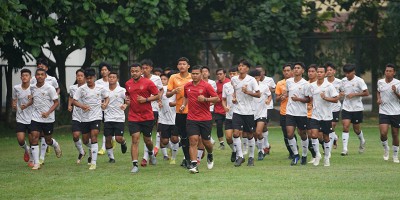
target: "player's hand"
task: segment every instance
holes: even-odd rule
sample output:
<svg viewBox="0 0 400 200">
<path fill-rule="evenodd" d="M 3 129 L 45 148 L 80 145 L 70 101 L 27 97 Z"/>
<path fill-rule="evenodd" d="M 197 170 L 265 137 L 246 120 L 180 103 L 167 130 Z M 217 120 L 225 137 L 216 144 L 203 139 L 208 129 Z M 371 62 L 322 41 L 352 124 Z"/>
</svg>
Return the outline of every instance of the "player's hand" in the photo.
<svg viewBox="0 0 400 200">
<path fill-rule="evenodd" d="M 68 107 L 68 111 L 71 112 L 73 108 L 71 105 L 69 106 Z"/>
<path fill-rule="evenodd" d="M 85 112 L 86 112 L 90 110 L 90 106 L 86 105 L 84 105 L 80 108 Z"/>
<path fill-rule="evenodd" d="M 125 99 L 126 104 L 130 104 L 130 99 L 127 95 Z"/>
<path fill-rule="evenodd" d="M 180 93 L 180 92 L 182 88 L 180 87 L 178 87 L 174 89 L 171 91 L 175 94 Z"/>
<path fill-rule="evenodd" d="M 245 94 L 247 94 L 248 90 L 247 92 L 247 85 L 244 85 L 242 88 L 242 92 Z"/>
<path fill-rule="evenodd" d="M 396 85 L 392 85 L 392 91 L 396 92 L 397 88 L 396 89 Z"/>
<path fill-rule="evenodd" d="M 378 105 L 382 104 L 382 100 L 379 98 L 378 100 L 377 98 L 377 103 Z"/>
<path fill-rule="evenodd" d="M 342 98 L 346 95 L 345 94 L 344 92 L 340 92 L 339 95 L 340 98 Z"/>
<path fill-rule="evenodd" d="M 272 100 L 268 98 L 265 100 L 265 104 L 268 105 L 269 105 L 271 101 Z"/>
<path fill-rule="evenodd" d="M 12 109 L 17 110 L 17 103 L 16 102 L 12 102 Z M 22 104 L 21 107 L 22 109 Z"/>
<path fill-rule="evenodd" d="M 199 102 L 205 102 L 206 100 L 206 99 L 203 95 L 199 95 L 197 99 Z"/>
<path fill-rule="evenodd" d="M 355 93 L 351 93 L 347 95 L 346 94 L 346 98 L 350 99 L 354 97 L 355 97 Z"/>
<path fill-rule="evenodd" d="M 158 101 L 158 105 L 160 109 L 164 107 L 163 106 L 162 101 Z"/>
<path fill-rule="evenodd" d="M 181 105 L 180 109 L 178 110 L 182 113 L 184 111 L 186 106 L 185 105 Z"/>
<path fill-rule="evenodd" d="M 325 92 L 321 92 L 320 95 L 323 100 L 326 96 L 325 97 Z"/>
<path fill-rule="evenodd" d="M 294 101 L 298 101 L 299 97 L 298 99 L 297 95 L 294 94 L 293 97 L 290 98 Z"/>
<path fill-rule="evenodd" d="M 235 96 L 232 100 L 232 103 L 237 104 L 238 102 Z"/>
<path fill-rule="evenodd" d="M 229 112 L 230 111 L 230 107 L 228 106 L 226 107 L 224 107 L 225 112 Z"/>
<path fill-rule="evenodd" d="M 143 97 L 139 95 L 137 98 L 137 101 L 140 103 L 146 103 L 146 98 Z"/>
<path fill-rule="evenodd" d="M 47 118 L 48 117 L 50 113 L 46 112 L 45 112 L 41 114 L 42 118 Z"/>
<path fill-rule="evenodd" d="M 120 107 L 120 109 L 124 111 L 127 107 L 127 104 L 122 104 Z"/>
<path fill-rule="evenodd" d="M 103 102 L 101 105 L 102 110 L 105 110 L 107 107 L 107 105 Z"/>
</svg>

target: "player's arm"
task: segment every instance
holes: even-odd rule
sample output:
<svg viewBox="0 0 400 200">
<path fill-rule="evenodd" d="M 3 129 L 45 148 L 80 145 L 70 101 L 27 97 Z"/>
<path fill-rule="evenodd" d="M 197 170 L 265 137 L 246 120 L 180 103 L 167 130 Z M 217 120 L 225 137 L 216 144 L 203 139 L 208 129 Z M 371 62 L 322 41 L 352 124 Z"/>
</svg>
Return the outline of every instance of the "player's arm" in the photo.
<svg viewBox="0 0 400 200">
<path fill-rule="evenodd" d="M 379 106 L 382 102 L 381 96 L 379 91 L 377 91 L 377 103 Z M 395 93 L 396 95 L 396 92 Z M 399 97 L 399 96 L 398 95 L 398 97 Z"/>
<path fill-rule="evenodd" d="M 110 100 L 109 97 L 105 97 L 103 100 L 102 104 L 101 105 L 102 109 L 105 110 L 106 109 L 108 105 Z"/>
<path fill-rule="evenodd" d="M 365 96 L 369 96 L 369 92 L 367 88 L 366 90 L 361 91 L 363 92 L 355 93 L 351 93 L 346 96 L 349 98 L 350 98 L 358 96 L 362 97 Z"/>
<path fill-rule="evenodd" d="M 187 97 L 183 97 L 183 102 L 179 110 L 181 112 L 183 112 L 185 109 L 187 105 Z"/>
<path fill-rule="evenodd" d="M 79 101 L 74 98 L 72 103 L 73 105 L 78 107 L 85 111 L 86 111 L 90 110 L 90 106 L 84 104 L 79 102 Z"/>
<path fill-rule="evenodd" d="M 180 92 L 182 88 L 180 87 L 170 90 L 167 90 L 166 96 L 168 97 L 166 98 L 169 98 L 176 94 Z"/>
<path fill-rule="evenodd" d="M 53 102 L 53 104 L 47 112 L 41 114 L 43 118 L 47 118 L 51 113 L 55 111 L 55 110 L 58 106 L 59 105 L 59 101 L 58 99 L 54 99 Z"/>
<path fill-rule="evenodd" d="M 56 88 L 56 92 L 58 96 L 60 93 L 60 88 Z"/>
<path fill-rule="evenodd" d="M 70 111 L 71 112 L 73 107 L 72 102 L 73 104 L 73 99 L 70 95 L 68 98 L 68 111 Z"/>
<path fill-rule="evenodd" d="M 246 90 L 242 92 L 244 92 L 244 93 L 253 97 L 260 98 L 261 96 L 261 94 L 259 90 L 258 90 L 254 92 Z"/>
<path fill-rule="evenodd" d="M 337 103 L 340 97 L 338 96 L 332 97 L 328 97 L 324 96 L 324 97 L 321 96 L 323 100 L 333 103 Z"/>
<path fill-rule="evenodd" d="M 292 96 L 294 97 L 291 97 L 293 101 L 298 101 L 304 103 L 309 103 L 310 101 L 310 97 L 308 96 L 302 97 L 304 98 L 298 97 L 295 95 Z"/>
<path fill-rule="evenodd" d="M 265 103 L 265 104 L 269 105 L 272 99 L 272 95 L 269 95 L 266 100 Z"/>
</svg>

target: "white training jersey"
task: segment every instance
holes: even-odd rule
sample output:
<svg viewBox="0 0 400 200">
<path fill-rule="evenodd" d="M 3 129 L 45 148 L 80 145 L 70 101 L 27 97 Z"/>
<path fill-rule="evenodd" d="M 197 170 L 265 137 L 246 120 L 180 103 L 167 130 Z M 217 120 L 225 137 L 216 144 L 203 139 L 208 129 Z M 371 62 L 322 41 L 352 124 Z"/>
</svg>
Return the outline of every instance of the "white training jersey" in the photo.
<svg viewBox="0 0 400 200">
<path fill-rule="evenodd" d="M 233 86 L 235 93 L 236 93 L 237 105 L 235 105 L 233 109 L 234 109 L 233 112 L 242 115 L 254 115 L 255 111 L 254 103 L 254 99 L 252 96 L 245 94 L 241 91 L 243 86 L 247 86 L 247 90 L 250 91 L 254 92 L 259 91 L 259 86 L 255 78 L 252 77 L 248 75 L 247 74 L 243 80 L 239 80 L 239 76 L 236 76 L 232 78 L 231 83 Z"/>
<path fill-rule="evenodd" d="M 261 118 L 267 118 L 268 106 L 265 102 L 271 94 L 270 90 L 268 85 L 264 84 L 261 84 L 261 81 L 259 86 L 260 88 L 261 97 L 259 98 L 252 97 L 254 98 L 254 99 L 256 111 L 255 112 L 254 118 L 255 120 Z"/>
<path fill-rule="evenodd" d="M 97 120 L 102 120 L 102 110 L 101 106 L 102 100 L 108 97 L 109 97 L 109 93 L 106 88 L 105 88 L 101 85 L 94 84 L 96 86 L 92 89 L 87 86 L 88 85 L 83 85 L 79 87 L 77 91 L 74 95 L 74 100 L 78 101 L 82 104 L 90 106 L 90 110 L 88 111 L 83 111 L 82 114 L 81 122 L 89 122 Z"/>
<path fill-rule="evenodd" d="M 335 78 L 333 82 L 330 82 L 335 88 L 338 93 L 340 92 L 340 89 L 342 82 L 340 79 L 336 78 Z M 341 110 L 341 104 L 340 100 L 336 103 L 332 103 L 332 112 L 337 112 Z M 327 80 L 329 82 L 327 78 L 324 79 Z"/>
<path fill-rule="evenodd" d="M 43 118 L 42 113 L 48 112 L 50 108 L 54 105 L 54 100 L 58 100 L 58 95 L 54 87 L 47 83 L 46 82 L 43 86 L 39 87 L 38 88 L 36 84 L 30 86 L 33 102 L 32 120 L 37 122 L 46 123 L 53 123 L 55 120 L 55 113 L 54 111 L 50 113 L 50 114 L 47 118 Z"/>
<path fill-rule="evenodd" d="M 176 111 L 175 105 L 174 107 L 169 106 L 170 101 L 171 102 L 175 102 L 176 96 L 176 95 L 171 96 L 173 97 L 167 98 L 166 96 L 167 86 L 163 86 L 163 88 L 165 92 L 163 93 L 161 101 L 162 101 L 162 108 L 159 109 L 159 114 L 158 123 L 166 125 L 175 125 Z"/>
<path fill-rule="evenodd" d="M 215 92 L 217 92 L 217 86 L 215 81 L 210 79 L 208 79 L 208 83 L 213 87 Z M 213 112 L 214 110 L 214 104 L 210 104 L 210 111 Z"/>
<path fill-rule="evenodd" d="M 72 120 L 79 121 L 77 122 L 81 122 L 82 116 L 82 111 L 83 113 L 82 109 L 76 106 L 73 106 L 72 116 Z M 78 89 L 79 88 L 77 84 L 73 85 L 71 85 L 69 89 L 69 94 L 72 99 L 74 96 L 74 95 Z"/>
<path fill-rule="evenodd" d="M 229 82 L 228 82 L 223 85 L 222 96 L 222 98 L 225 98 L 226 100 L 227 107 L 229 108 L 229 112 L 226 112 L 226 119 L 232 119 L 233 115 L 233 110 L 236 105 L 232 102 L 234 90 L 232 84 Z"/>
<path fill-rule="evenodd" d="M 32 105 L 28 107 L 23 110 L 21 110 L 21 105 L 25 105 L 28 104 L 29 100 L 29 99 L 31 96 L 31 92 L 30 85 L 27 89 L 23 89 L 22 86 L 22 84 L 18 84 L 13 87 L 12 98 L 17 100 L 16 120 L 16 122 L 24 124 L 29 124 L 31 123 L 32 113 Z"/>
<path fill-rule="evenodd" d="M 332 107 L 332 103 L 323 99 L 322 100 L 321 93 L 324 93 L 326 97 L 332 98 L 333 97 L 337 97 L 339 94 L 333 84 L 331 84 L 328 80 L 327 82 L 326 78 L 322 84 L 318 86 L 317 81 L 314 82 L 310 84 L 309 92 L 311 97 L 312 97 L 312 105 L 313 105 L 311 118 L 319 121 L 323 120 L 324 121 L 329 121 L 333 119 Z"/>
<path fill-rule="evenodd" d="M 113 90 L 108 89 L 110 88 L 106 88 L 109 94 L 109 103 L 105 110 L 104 111 L 104 122 L 125 122 L 125 111 L 120 108 L 125 102 L 125 95 L 126 91 L 125 88 L 119 87 L 121 86 L 115 86 L 117 87 Z"/>
<path fill-rule="evenodd" d="M 151 75 L 150 79 L 156 86 L 158 90 L 161 90 L 163 87 L 161 80 L 161 78 L 159 76 L 155 75 Z M 151 104 L 153 112 L 155 111 L 158 112 L 159 110 L 159 108 L 158 101 L 152 101 Z M 166 93 L 166 90 L 164 90 L 164 93 Z M 143 74 L 142 77 L 144 77 Z"/>
<path fill-rule="evenodd" d="M 260 86 L 261 84 L 265 84 L 270 88 L 271 88 L 275 89 L 276 87 L 276 85 L 273 79 L 270 77 L 265 76 L 263 81 L 260 82 Z M 272 98 L 270 102 L 267 106 L 267 109 L 273 109 L 273 100 Z"/>
<path fill-rule="evenodd" d="M 397 88 L 396 91 L 398 94 L 400 91 L 400 82 L 399 80 L 394 78 L 390 83 L 387 83 L 384 78 L 380 80 L 377 82 L 377 89 L 380 94 L 382 103 L 379 106 L 379 114 L 390 115 L 399 115 L 400 113 L 400 101 L 392 89 L 393 84 Z"/>
<path fill-rule="evenodd" d="M 56 89 L 60 87 L 59 86 L 56 78 L 47 74 L 46 74 L 47 76 L 45 80 L 46 81 L 44 82 L 49 84 Z M 31 85 L 36 85 L 37 81 L 35 77 L 32 77 L 31 82 L 30 80 Z"/>
<path fill-rule="evenodd" d="M 345 95 L 343 103 L 343 110 L 345 110 L 349 112 L 363 111 L 364 109 L 361 96 L 356 96 L 350 99 L 347 98 L 347 95 L 351 93 L 360 93 L 363 91 L 368 89 L 363 79 L 357 76 L 353 76 L 355 77 L 352 80 L 348 80 L 345 76 L 342 80 L 340 91 L 343 91 Z"/>
<path fill-rule="evenodd" d="M 296 96 L 300 98 L 304 98 L 310 95 L 308 94 L 309 90 L 309 82 L 307 81 L 303 78 L 299 81 L 297 82 L 294 81 L 294 78 L 290 78 L 286 80 L 286 89 L 288 92 L 288 101 L 287 105 L 286 112 L 287 115 L 298 116 L 307 116 L 307 104 L 299 101 L 294 101 L 293 102 L 292 97 Z"/>
</svg>

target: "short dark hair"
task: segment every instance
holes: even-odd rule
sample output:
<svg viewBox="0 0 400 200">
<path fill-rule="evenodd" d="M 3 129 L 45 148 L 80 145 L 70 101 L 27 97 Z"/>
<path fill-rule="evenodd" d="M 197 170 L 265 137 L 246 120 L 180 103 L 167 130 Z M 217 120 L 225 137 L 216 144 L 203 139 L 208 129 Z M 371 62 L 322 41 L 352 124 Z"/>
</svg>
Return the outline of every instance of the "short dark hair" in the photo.
<svg viewBox="0 0 400 200">
<path fill-rule="evenodd" d="M 99 65 L 99 70 L 102 71 L 100 70 L 104 67 L 106 67 L 109 72 L 110 70 L 111 72 L 112 68 L 110 64 L 105 62 L 101 62 Z"/>
<path fill-rule="evenodd" d="M 163 76 L 167 77 L 169 80 L 170 75 L 169 77 L 167 74 L 162 73 L 161 75 L 160 73 L 160 78 Z"/>
<path fill-rule="evenodd" d="M 78 69 L 77 71 L 76 69 L 76 74 L 78 74 L 80 72 L 84 73 L 84 70 L 82 69 Z"/>
<path fill-rule="evenodd" d="M 42 69 L 43 68 L 38 68 L 37 70 L 36 68 L 35 76 L 38 72 L 43 71 L 46 75 L 46 70 Z"/>
<path fill-rule="evenodd" d="M 297 65 L 300 65 L 304 70 L 305 68 L 305 64 L 302 62 L 295 62 L 293 65 L 293 67 Z"/>
<path fill-rule="evenodd" d="M 167 75 L 168 79 L 169 78 L 174 74 L 176 74 L 176 71 L 174 70 L 170 70 L 170 71 Z"/>
<path fill-rule="evenodd" d="M 287 63 L 283 65 L 282 70 L 283 70 L 287 67 L 291 67 L 289 68 L 293 69 L 293 67 L 292 63 Z"/>
<path fill-rule="evenodd" d="M 216 75 L 219 71 L 223 71 L 224 74 L 226 74 L 226 70 L 222 68 L 218 68 L 216 71 Z"/>
<path fill-rule="evenodd" d="M 345 64 L 343 67 L 343 72 L 348 73 L 354 71 L 355 71 L 356 67 L 354 64 L 353 64 L 347 63 L 349 64 Z"/>
<path fill-rule="evenodd" d="M 119 77 L 119 76 L 117 72 L 113 71 L 111 72 L 110 72 L 108 76 L 112 75 L 113 74 L 117 76 L 118 79 Z"/>
<path fill-rule="evenodd" d="M 330 67 L 335 70 L 336 70 L 336 66 L 331 62 L 327 62 L 325 65 L 326 69 L 328 67 Z"/>
<path fill-rule="evenodd" d="M 207 66 L 203 66 L 202 65 L 201 70 L 205 69 L 209 70 L 207 71 L 210 72 L 210 68 Z"/>
<path fill-rule="evenodd" d="M 186 64 L 191 64 L 189 63 L 189 59 L 185 57 L 180 57 L 177 61 L 178 64 L 180 61 L 185 61 L 188 63 Z"/>
<path fill-rule="evenodd" d="M 164 71 L 168 71 L 169 69 L 169 71 L 173 70 L 169 67 L 164 68 Z"/>
<path fill-rule="evenodd" d="M 229 70 L 230 74 L 232 72 L 237 72 L 238 70 L 237 66 L 230 68 Z"/>
<path fill-rule="evenodd" d="M 191 71 L 196 70 L 200 70 L 201 71 L 203 67 L 202 65 L 196 65 L 192 67 L 191 66 Z"/>
<path fill-rule="evenodd" d="M 131 64 L 130 68 L 135 67 L 140 67 L 142 70 L 142 65 L 139 63 L 135 63 Z"/>
<path fill-rule="evenodd" d="M 153 61 L 150 59 L 143 59 L 141 62 L 142 67 L 143 65 L 147 65 L 151 67 L 153 67 Z"/>
<path fill-rule="evenodd" d="M 36 62 L 38 64 L 36 65 L 42 64 L 48 67 L 48 63 L 47 59 L 43 58 L 38 58 Z"/>
<path fill-rule="evenodd" d="M 85 77 L 95 76 L 96 74 L 95 70 L 91 68 L 87 68 L 89 69 L 86 69 L 84 73 Z"/>
<path fill-rule="evenodd" d="M 155 68 L 154 67 L 153 72 L 157 72 L 158 70 L 158 72 L 163 73 L 163 70 L 160 68 Z"/>
<path fill-rule="evenodd" d="M 316 71 L 318 67 L 319 69 L 318 65 L 314 64 L 312 64 L 308 66 L 308 69 L 313 68 L 314 68 Z"/>
<path fill-rule="evenodd" d="M 317 69 L 319 68 L 323 68 L 326 73 L 327 69 L 327 66 L 323 65 L 319 65 L 318 64 Z"/>
<path fill-rule="evenodd" d="M 250 71 L 249 74 L 249 75 L 253 77 L 260 76 L 261 76 L 261 72 L 258 70 L 254 69 Z"/>
<path fill-rule="evenodd" d="M 245 59 L 241 59 L 239 62 L 239 64 L 242 64 L 248 67 L 249 69 L 251 66 L 250 62 Z"/>
<path fill-rule="evenodd" d="M 385 68 L 389 68 L 387 67 L 392 68 L 393 68 L 394 71 L 396 71 L 396 68 L 394 64 L 390 63 L 386 64 Z"/>
<path fill-rule="evenodd" d="M 257 66 L 254 68 L 258 69 L 256 68 L 261 68 L 261 69 L 264 73 L 266 71 L 264 67 L 261 65 L 255 65 Z"/>
<path fill-rule="evenodd" d="M 30 70 L 26 68 L 25 68 L 20 71 L 21 77 L 23 73 L 29 73 L 30 76 L 31 74 L 31 70 Z"/>
</svg>

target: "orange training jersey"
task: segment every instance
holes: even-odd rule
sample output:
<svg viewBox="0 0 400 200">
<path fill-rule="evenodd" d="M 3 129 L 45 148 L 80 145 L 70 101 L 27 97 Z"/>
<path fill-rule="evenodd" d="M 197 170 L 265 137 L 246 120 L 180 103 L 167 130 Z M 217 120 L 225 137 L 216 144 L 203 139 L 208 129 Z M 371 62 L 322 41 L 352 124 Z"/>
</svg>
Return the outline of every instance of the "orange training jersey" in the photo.
<svg viewBox="0 0 400 200">
<path fill-rule="evenodd" d="M 285 92 L 285 93 L 287 92 L 286 85 L 286 79 L 284 79 L 280 81 L 276 84 L 275 94 L 278 95 L 280 95 Z M 281 101 L 280 108 L 280 114 L 282 115 L 286 115 L 286 108 L 288 101 L 287 97 L 286 99 Z"/>
<path fill-rule="evenodd" d="M 176 94 L 176 113 L 181 113 L 180 111 L 180 107 L 181 107 L 183 103 L 184 91 L 184 85 L 192 80 L 190 72 L 187 77 L 183 78 L 179 73 L 172 75 L 169 79 L 167 88 L 170 92 L 171 91 L 174 89 L 179 88 L 181 89 L 179 93 Z M 182 113 L 183 114 L 187 114 L 188 112 L 188 107 L 187 105 Z"/>
</svg>

